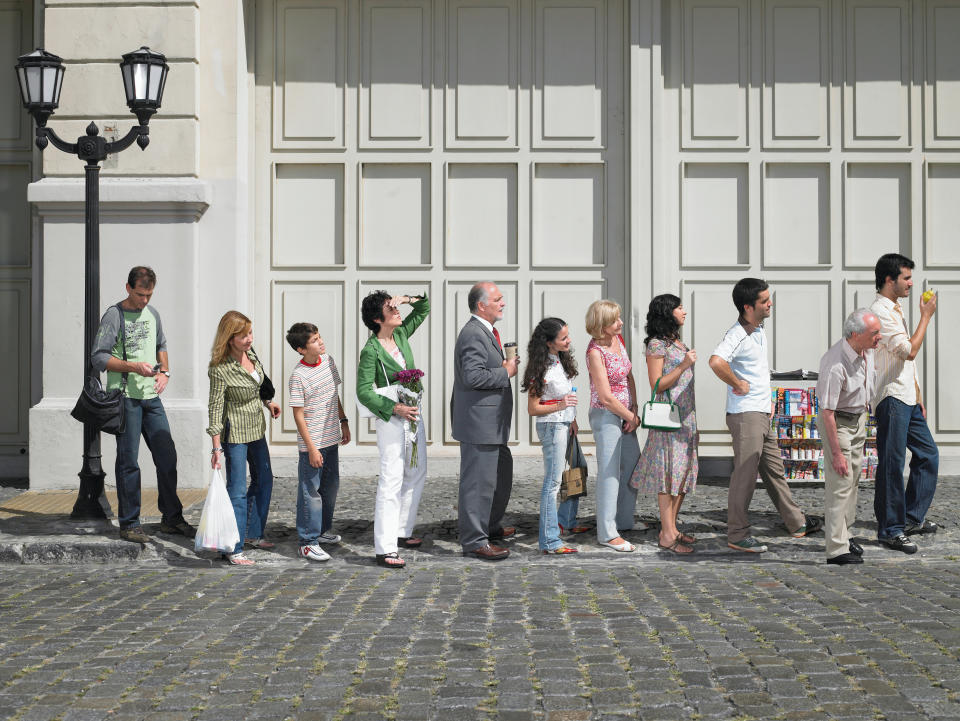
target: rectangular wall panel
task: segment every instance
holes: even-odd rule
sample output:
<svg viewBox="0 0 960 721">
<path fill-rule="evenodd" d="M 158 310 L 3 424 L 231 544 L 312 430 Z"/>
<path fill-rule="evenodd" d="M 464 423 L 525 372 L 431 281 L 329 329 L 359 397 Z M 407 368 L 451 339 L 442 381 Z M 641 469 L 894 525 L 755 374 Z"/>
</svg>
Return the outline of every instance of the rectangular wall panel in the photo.
<svg viewBox="0 0 960 721">
<path fill-rule="evenodd" d="M 683 86 L 681 94 L 683 133 L 683 147 L 747 147 L 747 87 L 749 83 L 748 53 L 749 45 L 747 4 L 741 0 L 691 0 L 684 4 L 683 27 Z"/>
<path fill-rule="evenodd" d="M 348 317 L 355 316 L 356 328 L 356 356 L 359 360 L 359 353 L 372 333 L 363 323 L 359 309 L 365 297 L 370 293 L 381 289 L 393 295 L 427 293 L 431 302 L 431 313 L 408 340 L 417 368 L 426 373 L 423 380 L 424 392 L 421 416 L 425 424 L 426 442 L 432 443 L 432 414 L 442 412 L 442 407 L 448 401 L 437 395 L 441 389 L 440 375 L 443 367 L 432 365 L 431 338 L 432 319 L 439 313 L 439 301 L 432 296 L 431 287 L 421 279 L 389 277 L 389 279 L 364 281 L 358 284 L 358 300 L 355 311 L 348 308 Z M 355 421 L 355 443 L 376 447 L 376 423 L 374 419 L 366 419 L 347 411 Z M 351 384 L 345 390 L 345 397 L 349 398 L 351 404 L 356 404 L 356 369 L 347 369 Z M 412 311 L 408 304 L 400 307 L 404 319 Z"/>
<path fill-rule="evenodd" d="M 925 246 L 926 266 L 931 267 L 960 267 L 960 164 L 932 164 L 927 165 L 926 188 L 926 213 Z"/>
<path fill-rule="evenodd" d="M 817 370 L 821 356 L 837 338 L 831 334 L 830 282 L 773 282 L 771 286 L 773 302 L 772 314 L 766 325 L 767 340 L 771 347 L 771 370 L 793 370 L 797 368 Z"/>
<path fill-rule="evenodd" d="M 531 288 L 531 300 L 530 335 L 537 324 L 545 317 L 556 317 L 565 321 L 572 341 L 571 351 L 576 361 L 579 374 L 572 382 L 577 389 L 578 400 L 577 415 L 579 434 L 585 441 L 594 442 L 589 433 L 590 382 L 585 357 L 587 346 L 591 338 L 586 332 L 583 320 L 586 310 L 593 301 L 606 297 L 604 280 L 577 282 L 534 282 Z M 536 432 L 534 417 L 529 417 L 531 442 L 536 443 L 538 439 Z M 644 380 L 636 369 L 635 378 L 639 388 Z M 525 343 L 520 343 L 521 353 L 526 356 Z M 521 402 L 526 403 L 526 395 L 520 394 Z M 635 351 L 633 358 L 639 357 Z"/>
<path fill-rule="evenodd" d="M 870 280 L 843 280 L 843 302 L 844 304 L 838 319 L 842 323 L 850 313 L 859 308 L 868 308 L 873 302 L 877 294 L 874 281 Z"/>
<path fill-rule="evenodd" d="M 796 0 L 770 0 L 764 4 L 765 24 L 765 80 L 763 89 L 764 146 L 769 147 L 826 147 L 829 143 L 828 131 L 829 77 L 829 7 L 826 0 L 800 3 Z"/>
<path fill-rule="evenodd" d="M 783 163 L 766 163 L 763 172 L 763 263 L 765 267 L 787 267 L 828 265 L 830 261 L 830 207 L 829 166 L 825 164 Z"/>
<path fill-rule="evenodd" d="M 378 164 L 364 163 L 361 170 L 359 260 L 360 267 L 410 267 L 430 264 L 431 213 L 430 164 Z"/>
<path fill-rule="evenodd" d="M 285 330 L 297 322 L 310 322 L 317 326 L 319 333 L 324 340 L 327 353 L 333 356 L 344 383 L 355 382 L 355 369 L 344 368 L 344 352 L 345 344 L 344 329 L 345 285 L 338 282 L 303 282 L 285 281 L 272 283 L 271 292 L 272 326 L 275 331 L 272 339 L 262 338 L 257 344 L 262 348 L 272 346 L 272 357 L 268 360 L 261 349 L 260 358 L 276 388 L 283 412 L 279 420 L 268 424 L 271 441 L 296 442 L 296 427 L 290 405 L 288 383 L 291 370 L 302 357 L 284 341 Z M 345 393 L 344 411 L 351 415 L 354 393 Z"/>
<path fill-rule="evenodd" d="M 344 262 L 343 227 L 344 223 L 344 166 L 339 164 L 284 164 L 275 165 L 274 210 L 274 229 L 272 251 L 272 264 L 277 267 L 307 267 L 342 266 Z"/>
<path fill-rule="evenodd" d="M 554 164 L 537 163 L 533 169 L 532 245 L 531 260 L 535 267 L 573 267 L 600 266 L 604 264 L 605 238 L 605 207 L 604 166 L 600 164 Z"/>
<path fill-rule="evenodd" d="M 910 39 L 910 7 L 904 0 L 890 0 L 879 6 L 866 0 L 850 0 L 844 3 L 846 26 L 846 61 L 844 89 L 844 137 L 846 147 L 910 147 L 909 95 L 911 46 Z"/>
<path fill-rule="evenodd" d="M 20 102 L 20 93 L 16 73 L 10 68 L 8 72 L 0 73 L 0 96 L 6 99 L 0 106 L 0 144 L 7 146 L 20 140 L 22 124 L 25 113 Z M 15 63 L 21 46 L 22 15 L 19 10 L 0 7 L 0 47 L 5 51 L 3 56 L 11 65 Z"/>
<path fill-rule="evenodd" d="M 749 259 L 748 197 L 748 165 L 738 163 L 712 164 L 704 163 L 686 163 L 683 168 L 681 250 L 681 267 L 731 267 L 747 264 Z"/>
<path fill-rule="evenodd" d="M 960 283 L 953 280 L 931 283 L 937 293 L 937 309 L 931 327 L 934 343 L 927 351 L 929 360 L 925 370 L 921 367 L 921 385 L 925 395 L 934 399 L 933 428 L 934 433 L 960 433 L 960 386 L 955 381 L 957 359 L 960 354 L 960 335 L 956 331 L 956 320 L 960 315 Z M 931 333 L 927 331 L 928 347 Z"/>
<path fill-rule="evenodd" d="M 452 267 L 515 266 L 518 261 L 517 234 L 518 230 L 517 207 L 517 165 L 511 164 L 450 163 L 447 170 L 445 264 Z"/>
<path fill-rule="evenodd" d="M 844 266 L 848 268 L 873 268 L 878 257 L 885 252 L 899 252 L 910 257 L 911 212 L 910 167 L 905 164 L 885 164 L 851 163 L 846 166 L 847 171 L 844 198 L 845 205 L 844 222 Z"/>
<path fill-rule="evenodd" d="M 4 321 L 0 326 L 0 376 L 5 380 L 0 386 L 0 445 L 9 444 L 24 445 L 27 441 L 27 412 L 30 396 L 29 356 L 30 334 L 30 285 L 28 280 L 0 280 L 0 316 Z"/>
<path fill-rule="evenodd" d="M 27 200 L 27 187 L 31 180 L 31 170 L 28 164 L 0 164 L 0 266 L 29 266 L 31 262 L 31 233 L 30 210 Z"/>
<path fill-rule="evenodd" d="M 447 350 L 443 353 L 444 375 L 442 411 L 444 415 L 443 436 L 445 444 L 454 442 L 452 434 L 452 418 L 450 414 L 450 400 L 452 396 L 454 380 L 454 352 L 456 340 L 460 330 L 470 318 L 467 296 L 474 282 L 449 281 L 445 283 L 443 294 L 443 328 L 444 346 Z M 505 281 L 493 280 L 503 294 L 505 303 L 503 319 L 495 325 L 503 342 L 517 342 L 521 353 L 525 347 L 524 337 L 528 337 L 527 329 L 523 329 L 524 339 L 518 335 L 520 326 L 518 285 L 516 281 Z M 510 381 L 514 392 L 514 412 L 511 424 L 510 441 L 515 443 L 519 438 L 518 422 L 520 417 L 521 401 L 525 404 L 525 397 L 519 394 L 519 379 L 515 378 Z M 525 405 L 521 408 L 525 413 Z"/>
<path fill-rule="evenodd" d="M 370 0 L 363 5 L 362 86 L 360 90 L 360 107 L 361 147 L 426 147 L 430 145 L 430 102 L 432 47 L 432 3 L 428 0 L 396 0 L 388 4 L 378 4 Z"/>
<path fill-rule="evenodd" d="M 277 56 L 274 95 L 274 146 L 278 148 L 307 148 L 344 147 L 344 120 L 346 9 L 343 0 L 280 0 L 276 6 L 275 24 Z"/>
<path fill-rule="evenodd" d="M 448 7 L 448 75 L 446 113 L 446 135 L 448 147 L 517 147 L 518 47 L 518 18 L 515 0 L 502 0 L 498 5 L 491 5 L 481 0 L 452 0 Z"/>
<path fill-rule="evenodd" d="M 715 282 L 682 282 L 680 296 L 688 314 L 683 330 L 682 339 L 689 347 L 697 351 L 698 361 L 695 367 L 696 405 L 698 428 L 702 435 L 702 442 L 723 442 L 721 436 L 728 436 L 728 430 L 725 422 L 726 386 L 710 369 L 708 363 L 710 356 L 727 331 L 737 321 L 737 314 L 731 299 L 731 292 L 737 278 L 732 277 Z M 634 377 L 639 380 L 646 375 L 639 370 Z"/>
<path fill-rule="evenodd" d="M 603 143 L 603 96 L 605 89 L 606 61 L 606 3 L 588 0 L 537 0 L 535 11 L 535 44 L 534 48 L 535 84 L 533 93 L 534 147 L 600 147 Z"/>
<path fill-rule="evenodd" d="M 926 69 L 927 81 L 924 86 L 926 133 L 926 146 L 932 148 L 960 148 L 960 54 L 957 50 L 960 46 L 960 3 L 955 0 L 929 0 L 927 7 L 926 57 L 927 61 Z"/>
</svg>

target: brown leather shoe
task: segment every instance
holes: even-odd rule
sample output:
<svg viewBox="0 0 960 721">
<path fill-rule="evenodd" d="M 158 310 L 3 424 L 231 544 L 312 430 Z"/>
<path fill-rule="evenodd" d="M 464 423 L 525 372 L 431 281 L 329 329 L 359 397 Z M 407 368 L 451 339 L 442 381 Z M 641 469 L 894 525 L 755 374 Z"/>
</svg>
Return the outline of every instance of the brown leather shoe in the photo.
<svg viewBox="0 0 960 721">
<path fill-rule="evenodd" d="M 516 527 L 506 526 L 508 527 L 504 527 L 499 531 L 491 532 L 488 539 L 506 539 L 511 537 L 516 534 Z"/>
<path fill-rule="evenodd" d="M 509 549 L 504 548 L 492 545 L 489 543 L 473 550 L 464 552 L 463 556 L 472 556 L 481 560 L 494 561 L 501 560 L 507 558 L 510 553 Z"/>
</svg>

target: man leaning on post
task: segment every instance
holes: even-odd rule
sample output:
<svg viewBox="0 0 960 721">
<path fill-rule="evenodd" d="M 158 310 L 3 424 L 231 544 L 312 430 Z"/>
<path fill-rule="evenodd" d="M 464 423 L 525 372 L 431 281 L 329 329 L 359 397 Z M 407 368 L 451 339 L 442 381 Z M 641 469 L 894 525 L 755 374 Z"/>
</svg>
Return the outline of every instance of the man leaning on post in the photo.
<svg viewBox="0 0 960 721">
<path fill-rule="evenodd" d="M 819 403 L 817 423 L 824 450 L 824 479 L 825 539 L 827 563 L 841 565 L 862 563 L 863 548 L 851 537 L 850 530 L 856 518 L 857 493 L 865 442 L 870 395 L 875 383 L 874 350 L 881 340 L 880 321 L 870 309 L 862 308 L 852 312 L 844 322 L 842 339 L 829 348 L 821 359 L 816 390 Z"/>
<path fill-rule="evenodd" d="M 156 274 L 150 267 L 138 266 L 129 271 L 126 287 L 127 298 L 109 308 L 101 319 L 91 357 L 92 366 L 96 372 L 107 372 L 107 390 L 117 389 L 125 384 L 125 429 L 117 438 L 117 451 L 115 468 L 120 538 L 145 545 L 149 540 L 140 523 L 141 497 L 141 475 L 138 460 L 140 435 L 144 438 L 153 458 L 157 473 L 158 505 L 161 515 L 160 531 L 166 533 L 179 533 L 192 539 L 196 530 L 183 519 L 181 503 L 177 495 L 177 454 L 160 396 L 166 387 L 170 377 L 166 341 L 159 315 L 149 304 L 156 284 Z M 123 331 L 121 335 L 121 308 Z"/>
</svg>

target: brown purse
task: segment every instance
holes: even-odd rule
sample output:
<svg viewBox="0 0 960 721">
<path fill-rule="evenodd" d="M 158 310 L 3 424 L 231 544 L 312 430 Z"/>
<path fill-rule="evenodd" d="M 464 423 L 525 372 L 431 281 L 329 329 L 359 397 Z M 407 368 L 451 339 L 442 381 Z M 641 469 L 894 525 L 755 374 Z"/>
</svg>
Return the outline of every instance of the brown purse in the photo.
<svg viewBox="0 0 960 721">
<path fill-rule="evenodd" d="M 576 434 L 571 430 L 568 440 L 566 455 L 566 468 L 562 473 L 559 495 L 561 503 L 570 498 L 583 497 L 587 495 L 586 483 L 587 479 L 587 465 Z"/>
</svg>

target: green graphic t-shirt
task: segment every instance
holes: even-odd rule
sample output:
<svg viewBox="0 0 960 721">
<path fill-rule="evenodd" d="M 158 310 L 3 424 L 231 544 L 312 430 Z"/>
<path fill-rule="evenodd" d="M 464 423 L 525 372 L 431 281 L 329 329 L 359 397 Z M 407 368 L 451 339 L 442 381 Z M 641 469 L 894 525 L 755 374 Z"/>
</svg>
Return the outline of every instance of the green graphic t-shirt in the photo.
<svg viewBox="0 0 960 721">
<path fill-rule="evenodd" d="M 128 362 L 145 362 L 152 365 L 156 364 L 157 338 L 157 324 L 153 312 L 146 308 L 141 311 L 124 311 L 126 356 Z M 156 397 L 155 378 L 128 373 L 127 392 L 128 397 L 136 399 L 144 399 Z M 107 385 L 108 391 L 121 386 L 122 374 L 108 370 Z M 119 337 L 110 352 L 114 357 L 124 358 Z"/>
</svg>

